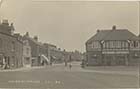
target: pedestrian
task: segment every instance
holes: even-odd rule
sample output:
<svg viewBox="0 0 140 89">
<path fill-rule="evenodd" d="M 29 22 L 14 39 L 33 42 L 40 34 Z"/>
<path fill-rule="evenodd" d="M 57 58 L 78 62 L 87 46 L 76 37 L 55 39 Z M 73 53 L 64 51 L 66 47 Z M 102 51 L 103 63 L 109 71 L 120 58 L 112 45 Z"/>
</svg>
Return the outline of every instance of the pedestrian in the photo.
<svg viewBox="0 0 140 89">
<path fill-rule="evenodd" d="M 65 58 L 65 67 L 67 67 L 67 62 Z"/>
<path fill-rule="evenodd" d="M 69 66 L 70 70 L 72 67 L 71 63 Z"/>
</svg>

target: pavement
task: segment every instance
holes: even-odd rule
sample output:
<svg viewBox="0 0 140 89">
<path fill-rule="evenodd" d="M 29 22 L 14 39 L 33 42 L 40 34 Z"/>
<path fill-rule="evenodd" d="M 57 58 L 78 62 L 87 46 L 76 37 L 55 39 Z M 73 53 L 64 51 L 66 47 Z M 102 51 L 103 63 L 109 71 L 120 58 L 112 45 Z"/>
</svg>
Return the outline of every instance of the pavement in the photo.
<svg viewBox="0 0 140 89">
<path fill-rule="evenodd" d="M 0 72 L 9 72 L 22 71 L 30 71 L 31 70 L 44 68 L 44 66 L 37 66 L 35 67 L 24 67 L 13 69 L 1 69 Z"/>
<path fill-rule="evenodd" d="M 130 68 L 131 67 L 98 67 L 86 68 L 84 69 L 80 67 L 80 63 L 76 62 L 74 62 L 73 61 L 72 66 L 71 70 L 68 66 L 66 67 L 65 68 L 64 64 L 57 64 L 50 66 L 43 67 L 25 68 L 18 69 L 10 71 L 10 70 L 0 72 L 0 89 L 138 89 L 140 84 L 139 83 L 139 70 L 134 67 Z"/>
</svg>

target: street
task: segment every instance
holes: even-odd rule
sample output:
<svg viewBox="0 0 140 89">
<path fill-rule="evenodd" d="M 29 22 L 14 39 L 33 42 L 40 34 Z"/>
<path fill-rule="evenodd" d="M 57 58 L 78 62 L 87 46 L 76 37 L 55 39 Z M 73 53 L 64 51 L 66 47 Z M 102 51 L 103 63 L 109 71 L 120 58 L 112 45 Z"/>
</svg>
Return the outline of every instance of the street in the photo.
<svg viewBox="0 0 140 89">
<path fill-rule="evenodd" d="M 81 68 L 79 63 L 72 63 L 72 67 L 70 70 L 69 67 L 65 67 L 64 64 L 57 64 L 50 66 L 43 67 L 37 68 L 27 68 L 16 71 L 6 71 L 0 72 L 0 88 L 3 89 L 26 89 L 67 89 L 87 89 L 100 88 L 98 89 L 105 88 L 138 88 L 139 86 L 139 82 L 138 73 L 139 73 L 137 69 L 131 73 L 131 71 L 121 71 L 123 72 L 115 71 L 110 71 L 83 69 Z"/>
</svg>

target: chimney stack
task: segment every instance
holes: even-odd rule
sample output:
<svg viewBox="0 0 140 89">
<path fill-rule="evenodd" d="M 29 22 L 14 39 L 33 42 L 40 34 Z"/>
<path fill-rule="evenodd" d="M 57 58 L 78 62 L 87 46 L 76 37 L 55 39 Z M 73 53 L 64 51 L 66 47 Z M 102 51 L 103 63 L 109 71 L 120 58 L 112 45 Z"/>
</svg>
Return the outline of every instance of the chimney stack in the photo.
<svg viewBox="0 0 140 89">
<path fill-rule="evenodd" d="M 99 30 L 98 28 L 97 33 L 101 31 Z"/>
<path fill-rule="evenodd" d="M 2 20 L 2 24 L 7 25 L 9 25 L 9 23 L 7 19 L 3 19 L 5 20 Z"/>
<path fill-rule="evenodd" d="M 28 38 L 29 36 L 29 32 L 26 32 L 25 36 L 26 35 Z"/>
<path fill-rule="evenodd" d="M 113 25 L 112 30 L 116 30 L 116 25 Z"/>
<path fill-rule="evenodd" d="M 38 37 L 36 36 L 34 36 L 34 40 L 37 41 L 38 41 Z"/>
</svg>

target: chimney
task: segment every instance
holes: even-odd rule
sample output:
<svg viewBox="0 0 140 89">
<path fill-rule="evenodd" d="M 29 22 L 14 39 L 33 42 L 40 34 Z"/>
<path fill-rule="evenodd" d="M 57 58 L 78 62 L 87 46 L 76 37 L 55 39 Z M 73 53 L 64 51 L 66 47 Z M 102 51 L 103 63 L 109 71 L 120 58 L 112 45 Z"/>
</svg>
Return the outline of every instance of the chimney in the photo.
<svg viewBox="0 0 140 89">
<path fill-rule="evenodd" d="M 7 19 L 4 19 L 2 22 L 2 24 L 7 25 L 9 25 L 9 23 Z"/>
<path fill-rule="evenodd" d="M 11 23 L 11 34 L 14 35 L 14 31 L 15 29 L 13 23 Z"/>
<path fill-rule="evenodd" d="M 97 32 L 98 33 L 101 31 L 98 29 Z"/>
<path fill-rule="evenodd" d="M 29 37 L 29 32 L 26 32 L 25 36 Z"/>
<path fill-rule="evenodd" d="M 116 25 L 113 25 L 112 30 L 116 30 Z"/>
<path fill-rule="evenodd" d="M 37 41 L 38 41 L 38 37 L 36 36 L 34 36 L 34 40 Z"/>
</svg>

